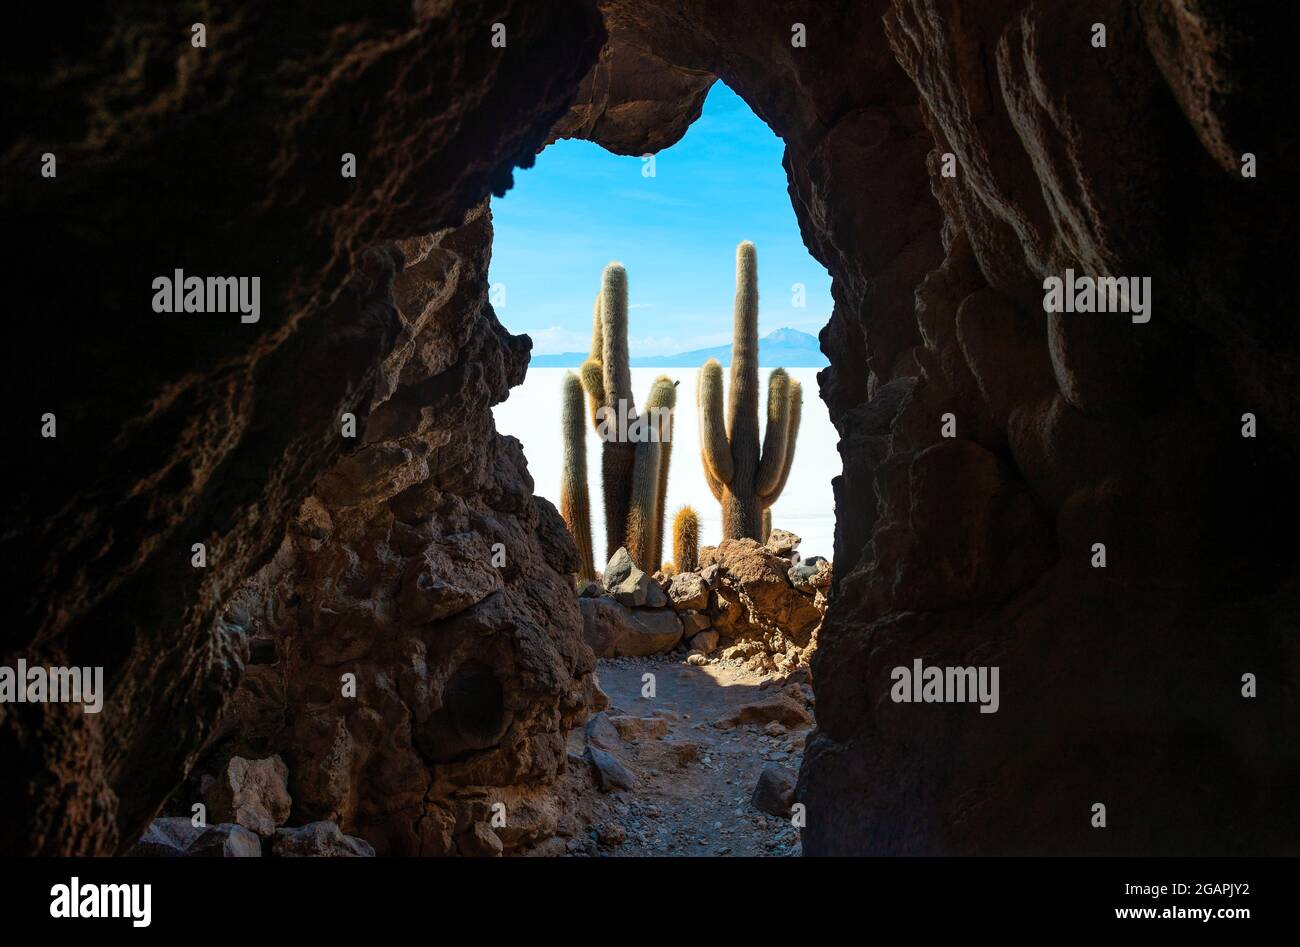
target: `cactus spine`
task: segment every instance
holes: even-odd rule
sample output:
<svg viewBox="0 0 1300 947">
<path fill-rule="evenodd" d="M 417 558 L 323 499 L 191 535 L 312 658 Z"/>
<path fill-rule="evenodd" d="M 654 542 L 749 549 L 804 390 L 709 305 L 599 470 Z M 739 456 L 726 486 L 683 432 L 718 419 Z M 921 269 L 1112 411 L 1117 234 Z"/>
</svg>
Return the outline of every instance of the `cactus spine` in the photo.
<svg viewBox="0 0 1300 947">
<path fill-rule="evenodd" d="M 627 338 L 627 274 L 622 264 L 610 263 L 602 273 L 602 287 L 594 306 L 591 354 L 580 370 L 581 385 L 587 394 L 593 423 L 602 438 L 602 489 L 604 500 L 607 558 L 622 546 L 641 569 L 654 570 L 662 553 L 664 505 L 671 454 L 671 420 L 676 398 L 676 383 L 662 375 L 654 382 L 646 405 L 647 415 L 638 418 L 632 397 Z"/>
<path fill-rule="evenodd" d="M 587 474 L 583 391 L 579 378 L 569 371 L 563 380 L 562 405 L 563 469 L 560 491 L 560 512 L 575 541 L 580 558 L 579 579 L 581 583 L 595 579 Z"/>
<path fill-rule="evenodd" d="M 693 572 L 699 568 L 699 525 L 698 516 L 691 506 L 683 506 L 676 514 L 673 525 L 673 546 L 674 564 L 677 572 Z"/>
<path fill-rule="evenodd" d="M 712 358 L 699 371 L 697 397 L 700 416 L 701 452 L 707 481 L 722 509 L 724 538 L 764 539 L 764 516 L 785 487 L 793 460 L 802 407 L 801 385 L 778 367 L 769 376 L 766 430 L 760 452 L 758 396 L 758 305 L 756 252 L 753 244 L 747 240 L 737 247 L 736 286 L 730 389 L 724 428 L 722 367 Z"/>
</svg>

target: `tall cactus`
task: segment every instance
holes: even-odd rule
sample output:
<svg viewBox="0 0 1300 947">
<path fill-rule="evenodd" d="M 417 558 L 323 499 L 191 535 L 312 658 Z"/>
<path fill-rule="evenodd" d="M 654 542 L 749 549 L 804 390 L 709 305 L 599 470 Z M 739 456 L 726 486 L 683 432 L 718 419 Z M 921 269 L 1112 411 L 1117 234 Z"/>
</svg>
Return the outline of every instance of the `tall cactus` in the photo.
<svg viewBox="0 0 1300 947">
<path fill-rule="evenodd" d="M 647 416 L 638 418 L 632 397 L 627 338 L 627 274 L 622 264 L 610 263 L 602 273 L 602 287 L 594 305 L 592 345 L 589 357 L 580 370 L 581 384 L 588 396 L 592 421 L 602 438 L 602 488 L 604 500 L 607 558 L 623 546 L 636 564 L 649 572 L 657 568 L 662 551 L 664 506 L 671 455 L 671 418 L 676 399 L 676 383 L 662 375 L 654 381 L 646 406 Z"/>
<path fill-rule="evenodd" d="M 691 506 L 683 506 L 675 516 L 673 527 L 673 546 L 674 564 L 678 572 L 695 572 L 699 566 L 699 524 L 697 512 Z"/>
<path fill-rule="evenodd" d="M 722 508 L 724 538 L 750 538 L 763 541 L 763 515 L 781 494 L 790 474 L 801 416 L 802 386 L 779 367 L 769 376 L 766 429 L 760 453 L 758 395 L 758 304 L 756 252 L 753 244 L 747 240 L 738 246 L 730 391 L 724 423 L 722 367 L 711 358 L 699 372 L 697 396 L 700 416 L 701 451 L 707 483 Z"/>
<path fill-rule="evenodd" d="M 579 579 L 583 583 L 595 579 L 587 474 L 583 391 L 579 378 L 571 372 L 566 372 L 563 383 L 562 407 L 563 466 L 560 493 L 560 512 L 575 541 L 580 558 Z"/>
</svg>

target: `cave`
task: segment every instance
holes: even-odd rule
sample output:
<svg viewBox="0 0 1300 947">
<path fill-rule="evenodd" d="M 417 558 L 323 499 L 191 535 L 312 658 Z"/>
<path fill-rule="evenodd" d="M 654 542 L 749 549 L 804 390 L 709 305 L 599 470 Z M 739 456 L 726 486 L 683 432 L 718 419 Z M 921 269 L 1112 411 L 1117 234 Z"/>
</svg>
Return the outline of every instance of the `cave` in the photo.
<svg viewBox="0 0 1300 947">
<path fill-rule="evenodd" d="M 11 315 L 1 383 L 13 431 L 5 455 L 3 666 L 103 667 L 103 710 L 55 702 L 0 703 L 0 853 L 104 856 L 130 851 L 156 816 L 202 793 L 203 767 L 281 756 L 297 820 L 330 820 L 383 854 L 488 854 L 543 845 L 557 828 L 550 788 L 566 767 L 565 739 L 601 704 L 572 582 L 579 556 L 556 508 L 534 496 L 525 457 L 494 429 L 490 410 L 525 378 L 531 342 L 504 329 L 488 297 L 491 203 L 550 141 L 576 136 L 621 155 L 656 154 L 686 133 L 714 81 L 725 81 L 784 142 L 789 193 L 806 247 L 834 279 L 819 393 L 839 433 L 833 588 L 812 670 L 817 722 L 797 779 L 805 855 L 1201 855 L 1294 853 L 1300 846 L 1296 552 L 1297 354 L 1295 123 L 1282 47 L 1296 13 L 1218 0 L 874 0 L 804 3 L 481 0 L 344 5 L 253 1 L 221 16 L 202 5 L 116 4 L 79 16 L 45 6 L 5 36 L 3 206 L 12 231 L 11 270 L 26 299 Z M 261 279 L 258 317 L 155 310 L 153 282 L 175 274 Z M 996 714 L 959 702 L 891 701 L 892 672 L 920 667 L 1000 669 Z M 1045 310 L 1045 281 L 1068 273 L 1150 280 L 1145 314 Z M 524 815 L 489 841 L 482 830 L 493 799 Z M 207 18 L 206 45 L 193 44 L 191 25 Z"/>
</svg>

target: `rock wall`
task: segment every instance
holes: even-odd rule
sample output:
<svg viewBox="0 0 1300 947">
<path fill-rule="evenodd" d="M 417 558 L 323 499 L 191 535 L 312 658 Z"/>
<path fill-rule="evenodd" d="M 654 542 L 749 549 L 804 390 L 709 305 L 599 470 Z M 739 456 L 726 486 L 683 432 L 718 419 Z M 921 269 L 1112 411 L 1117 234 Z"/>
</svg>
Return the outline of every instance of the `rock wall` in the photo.
<svg viewBox="0 0 1300 947">
<path fill-rule="evenodd" d="M 103 713 L 88 716 L 66 704 L 1 705 L 0 852 L 108 853 L 128 846 L 187 773 L 242 670 L 241 639 L 217 620 L 240 584 L 271 558 L 319 477 L 368 443 L 338 474 L 362 478 L 411 424 L 393 405 L 371 417 L 405 383 L 410 413 L 462 386 L 472 392 L 456 448 L 472 437 L 482 452 L 464 473 L 446 470 L 447 522 L 484 515 L 477 477 L 491 460 L 493 482 L 521 487 L 518 455 L 481 425 L 484 400 L 500 397 L 526 361 L 526 342 L 511 341 L 484 319 L 459 321 L 460 337 L 435 344 L 413 343 L 391 289 L 406 258 L 384 244 L 460 226 L 467 211 L 510 186 L 512 166 L 530 163 L 598 54 L 605 32 L 590 4 L 479 0 L 338 6 L 256 1 L 237 5 L 120 3 L 74 14 L 55 6 L 29 10 L 21 29 L 5 30 L 0 85 L 8 102 L 0 175 L 0 206 L 17 240 L 8 259 L 29 301 L 12 315 L 0 383 L 15 429 L 0 462 L 5 481 L 0 556 L 5 561 L 0 661 L 104 666 L 108 693 Z M 191 275 L 261 277 L 261 318 L 245 325 L 235 313 L 154 313 L 152 280 L 177 268 Z M 480 535 L 529 529 L 542 518 L 525 495 L 502 494 L 487 505 L 512 515 Z M 345 411 L 357 417 L 359 438 L 340 436 Z M 193 543 L 206 544 L 207 568 L 191 567 Z M 506 24 L 507 47 L 491 45 L 492 23 Z M 190 45 L 195 22 L 207 25 L 207 47 Z M 57 438 L 39 434 L 47 412 L 57 416 Z M 344 153 L 356 155 L 356 178 L 341 176 Z M 41 177 L 45 153 L 56 156 L 57 177 Z"/>
<path fill-rule="evenodd" d="M 1228 3 L 899 0 L 850 5 L 604 2 L 611 42 L 636 46 L 677 67 L 708 71 L 730 84 L 785 141 L 791 195 L 807 245 L 832 273 L 835 311 L 820 340 L 833 365 L 820 375 L 822 394 L 840 431 L 844 473 L 837 480 L 836 591 L 814 661 L 819 731 L 808 747 L 798 794 L 809 810 L 803 849 L 810 854 L 1294 852 L 1300 827 L 1286 800 L 1298 788 L 1295 559 L 1284 534 L 1297 502 L 1283 480 L 1297 456 L 1295 287 L 1284 280 L 1295 243 L 1295 178 L 1285 170 L 1297 130 L 1283 99 L 1288 82 L 1281 40 L 1295 24 L 1292 9 Z M 1065 272 L 1152 277 L 1153 319 L 1138 326 L 1124 316 L 1043 313 L 1043 278 Z M 981 716 L 972 705 L 893 703 L 892 669 L 920 659 L 937 666 L 1000 665 L 1001 710 Z M 585 116 L 594 139 L 617 150 L 619 134 Z M 1093 804 L 1108 806 L 1108 828 L 1091 828 Z M 805 25 L 807 49 L 790 45 L 793 23 Z M 1245 673 L 1259 678 L 1258 697 L 1242 697 Z M 1252 179 L 1240 174 L 1247 151 L 1262 170 Z M 1107 46 L 1093 47 L 1093 23 L 1107 26 Z M 1245 413 L 1256 417 L 1258 436 L 1242 438 Z M 1106 544 L 1106 568 L 1093 567 L 1096 542 Z M 954 416 L 955 438 L 942 437 L 943 415 Z M 943 155 L 954 156 L 955 177 L 942 177 Z"/>
<path fill-rule="evenodd" d="M 373 845 L 378 854 L 424 855 L 473 854 L 515 850 L 550 835 L 546 788 L 565 767 L 565 736 L 585 720 L 593 697 L 593 656 L 583 643 L 571 575 L 578 568 L 577 553 L 558 513 L 548 501 L 535 498 L 519 441 L 496 434 L 490 409 L 524 378 L 529 345 L 504 331 L 487 302 L 487 269 L 492 235 L 489 210 L 482 205 L 461 226 L 391 246 L 401 261 L 393 289 L 402 332 L 382 368 L 386 400 L 372 411 L 362 446 L 323 476 L 294 519 L 278 554 L 239 593 L 223 621 L 259 655 L 219 721 L 216 732 L 175 803 L 182 813 L 232 756 L 260 758 L 276 753 L 287 762 L 294 823 L 332 822 Z M 497 834 L 489 823 L 495 802 L 505 804 L 509 823 Z"/>
</svg>

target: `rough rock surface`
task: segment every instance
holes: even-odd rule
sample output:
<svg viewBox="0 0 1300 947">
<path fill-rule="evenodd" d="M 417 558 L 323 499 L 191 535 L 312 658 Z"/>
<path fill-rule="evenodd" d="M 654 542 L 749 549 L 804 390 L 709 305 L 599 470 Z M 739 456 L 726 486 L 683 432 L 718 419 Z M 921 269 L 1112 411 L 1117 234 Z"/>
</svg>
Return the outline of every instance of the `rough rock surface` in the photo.
<svg viewBox="0 0 1300 947">
<path fill-rule="evenodd" d="M 288 771 L 282 760 L 277 756 L 259 760 L 249 760 L 236 756 L 230 759 L 221 775 L 212 782 L 205 795 L 208 818 L 217 822 L 232 822 L 265 837 L 270 835 L 289 818 L 292 802 L 287 789 Z"/>
<path fill-rule="evenodd" d="M 1300 843 L 1300 817 L 1286 801 L 1300 775 L 1300 653 L 1293 632 L 1297 611 L 1296 557 L 1281 531 L 1300 511 L 1287 481 L 1300 453 L 1296 284 L 1278 281 L 1297 242 L 1294 111 L 1283 102 L 1291 68 L 1284 47 L 1297 11 L 1212 0 L 1059 4 L 1028 1 L 888 0 L 800 7 L 810 46 L 790 48 L 790 12 L 719 0 L 665 5 L 605 0 L 611 47 L 642 46 L 676 69 L 707 69 L 734 89 L 784 138 L 791 194 L 807 246 L 832 274 L 835 310 L 820 339 L 832 366 L 820 375 L 821 393 L 841 434 L 834 592 L 815 658 L 819 729 L 802 764 L 806 853 L 1210 853 L 1294 851 Z M 888 699 L 891 669 L 919 657 L 937 665 L 1000 665 L 1006 697 L 997 715 L 978 715 L 967 705 L 898 705 Z M 1042 280 L 1071 266 L 1079 273 L 1152 277 L 1153 319 L 1042 313 Z M 1130 816 L 1095 832 L 1084 815 L 1103 796 Z M 612 148 L 635 102 L 603 126 L 583 115 L 592 137 Z M 1267 674 L 1273 692 L 1243 699 L 1241 675 Z M 1241 176 L 1244 154 L 1276 162 L 1276 173 Z M 957 439 L 941 443 L 941 417 L 956 415 Z M 1092 22 L 1108 25 L 1107 48 L 1090 45 Z M 1094 542 L 1107 544 L 1106 568 L 1090 566 Z M 1260 435 L 1242 438 L 1243 413 L 1256 417 Z M 956 176 L 941 176 L 943 155 L 955 157 Z"/>
<path fill-rule="evenodd" d="M 375 849 L 363 840 L 343 834 L 336 823 L 324 821 L 318 821 L 299 827 L 277 829 L 272 842 L 272 854 L 278 857 L 374 857 Z"/>
<path fill-rule="evenodd" d="M 509 806 L 518 791 L 541 794 L 564 767 L 564 734 L 584 719 L 593 700 L 592 657 L 581 636 L 582 625 L 568 572 L 576 570 L 576 551 L 554 507 L 535 497 L 518 442 L 495 434 L 489 408 L 522 378 L 528 344 L 505 333 L 485 300 L 491 219 L 479 208 L 460 227 L 396 245 L 404 265 L 392 287 L 403 340 L 383 368 L 394 393 L 374 410 L 361 447 L 325 475 L 300 509 L 277 556 L 239 592 L 225 620 L 243 633 L 274 641 L 274 660 L 251 666 L 190 781 L 231 756 L 277 752 L 287 764 L 296 821 L 336 822 L 344 833 L 367 840 L 379 854 L 483 854 L 485 840 L 474 830 L 497 802 Z M 174 803 L 183 810 L 186 789 Z"/>
<path fill-rule="evenodd" d="M 270 560 L 316 482 L 349 454 L 354 475 L 382 457 L 362 447 L 386 442 L 371 413 L 403 387 L 400 411 L 414 415 L 460 384 L 483 392 L 460 417 L 480 421 L 482 396 L 500 398 L 526 362 L 527 341 L 510 339 L 485 315 L 423 334 L 437 340 L 425 347 L 394 304 L 393 281 L 419 253 L 408 245 L 400 257 L 386 241 L 414 239 L 462 224 L 467 211 L 510 186 L 513 166 L 530 163 L 598 55 L 605 33 L 592 5 L 501 0 L 339 7 L 254 0 L 219 13 L 180 5 L 113 4 L 70 18 L 54 7 L 34 8 L 4 39 L 0 84 L 8 103 L 0 165 L 0 208 L 8 225 L 24 235 L 8 259 L 38 300 L 39 318 L 17 320 L 4 348 L 0 393 L 18 423 L 3 456 L 3 627 L 0 660 L 104 666 L 109 691 L 103 713 L 88 716 L 64 703 L 0 707 L 0 754 L 9 777 L 0 782 L 0 852 L 48 854 L 109 853 L 130 847 L 184 775 L 241 675 L 244 641 L 218 620 L 236 587 Z M 244 324 L 236 313 L 155 313 L 150 306 L 153 279 L 180 267 L 187 275 L 260 277 L 260 320 Z M 510 51 L 529 49 L 529 55 L 503 55 L 487 42 L 492 22 L 507 23 Z M 484 443 L 483 428 L 448 426 L 456 442 Z M 488 434 L 486 455 L 510 467 L 510 449 Z M 208 47 L 192 47 L 190 24 L 208 20 Z M 428 263 L 454 276 L 456 257 L 438 251 Z M 57 178 L 41 178 L 42 153 L 57 155 Z M 356 416 L 358 438 L 340 437 L 342 414 Z M 207 568 L 192 567 L 192 544 L 206 544 Z M 357 157 L 356 178 L 339 174 L 344 152 Z M 443 475 L 454 498 L 457 461 L 449 455 Z M 39 434 L 45 413 L 57 416 L 57 438 Z M 475 463 L 464 476 L 496 479 Z"/>
<path fill-rule="evenodd" d="M 583 633 L 585 640 L 597 657 L 641 656 L 668 651 L 681 641 L 683 634 L 683 623 L 670 608 L 630 608 L 610 598 L 579 598 L 578 603 L 582 613 Z"/>
</svg>

